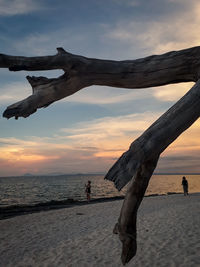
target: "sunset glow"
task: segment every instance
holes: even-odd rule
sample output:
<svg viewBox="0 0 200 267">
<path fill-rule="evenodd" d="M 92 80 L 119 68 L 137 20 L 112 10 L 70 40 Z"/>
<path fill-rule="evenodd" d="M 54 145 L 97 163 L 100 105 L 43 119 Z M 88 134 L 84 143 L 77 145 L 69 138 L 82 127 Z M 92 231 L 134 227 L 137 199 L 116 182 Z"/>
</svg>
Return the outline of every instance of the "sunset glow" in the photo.
<svg viewBox="0 0 200 267">
<path fill-rule="evenodd" d="M 7 120 L 0 118 L 1 127 L 0 140 L 0 176 L 19 175 L 26 173 L 39 174 L 89 172 L 99 172 L 106 173 L 119 157 L 129 148 L 130 144 L 192 87 L 194 83 L 178 83 L 154 88 L 134 90 L 94 86 L 89 87 L 44 109 L 39 109 L 37 113 L 25 119 L 13 120 Z M 60 1 L 58 6 L 46 1 L 30 1 L 28 6 L 23 2 L 23 8 L 18 8 L 16 0 L 12 9 L 5 1 L 0 10 L 1 30 L 1 53 L 16 55 L 34 56 L 39 55 L 54 55 L 56 48 L 62 46 L 69 52 L 89 57 L 104 58 L 119 60 L 134 59 L 151 55 L 165 53 L 171 50 L 178 50 L 199 45 L 200 39 L 198 33 L 200 18 L 200 4 L 197 0 L 185 1 L 177 1 L 165 0 L 160 2 L 152 0 L 147 2 L 143 1 L 121 1 L 109 0 L 105 2 L 97 1 L 90 3 L 92 12 L 84 4 L 78 12 L 71 0 L 67 6 L 65 1 Z M 200 172 L 199 162 L 200 158 L 200 124 L 199 119 L 193 126 L 184 133 L 162 153 L 156 172 Z M 0 99 L 1 115 L 7 106 L 21 100 L 30 94 L 31 89 L 25 79 L 26 75 L 57 77 L 61 74 L 63 70 L 31 73 L 25 72 L 11 72 L 1 68 L 0 75 L 1 80 Z M 61 15 L 57 19 L 53 16 L 56 11 Z"/>
</svg>

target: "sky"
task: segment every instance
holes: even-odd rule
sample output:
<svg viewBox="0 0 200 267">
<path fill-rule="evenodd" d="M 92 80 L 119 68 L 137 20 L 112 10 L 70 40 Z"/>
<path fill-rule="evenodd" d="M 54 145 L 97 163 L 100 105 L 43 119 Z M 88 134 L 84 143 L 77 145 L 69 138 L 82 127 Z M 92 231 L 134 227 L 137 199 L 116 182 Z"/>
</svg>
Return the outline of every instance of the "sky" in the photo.
<svg viewBox="0 0 200 267">
<path fill-rule="evenodd" d="M 132 142 L 138 137 L 158 118 L 192 87 L 193 83 L 182 83 L 145 89 L 122 89 L 103 86 L 93 86 L 86 88 L 67 98 L 61 100 L 44 109 L 40 109 L 28 118 L 11 119 L 7 120 L 1 116 L 6 107 L 26 97 L 31 94 L 31 88 L 26 79 L 26 75 L 57 77 L 61 75 L 63 71 L 10 72 L 6 69 L 0 69 L 0 176 L 15 176 L 29 173 L 37 175 L 45 174 L 86 173 L 106 173 L 123 152 L 127 150 Z M 0 53 L 12 55 L 33 56 L 56 55 L 56 47 L 62 47 L 68 52 L 89 57 L 117 60 L 135 59 L 165 52 L 183 49 L 199 45 L 200 5 L 199 0 L 105 0 L 56 0 L 0 0 Z M 179 173 L 200 172 L 200 122 L 199 120 L 162 153 L 155 172 Z"/>
</svg>

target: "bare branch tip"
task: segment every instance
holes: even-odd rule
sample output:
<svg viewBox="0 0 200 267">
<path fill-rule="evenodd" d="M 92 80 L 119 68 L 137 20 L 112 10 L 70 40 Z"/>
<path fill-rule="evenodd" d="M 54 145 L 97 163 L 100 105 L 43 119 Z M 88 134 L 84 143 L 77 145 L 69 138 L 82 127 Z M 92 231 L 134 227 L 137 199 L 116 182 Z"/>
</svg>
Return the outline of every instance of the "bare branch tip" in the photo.
<svg viewBox="0 0 200 267">
<path fill-rule="evenodd" d="M 58 54 L 67 54 L 67 52 L 61 47 L 59 47 L 57 48 Z"/>
</svg>

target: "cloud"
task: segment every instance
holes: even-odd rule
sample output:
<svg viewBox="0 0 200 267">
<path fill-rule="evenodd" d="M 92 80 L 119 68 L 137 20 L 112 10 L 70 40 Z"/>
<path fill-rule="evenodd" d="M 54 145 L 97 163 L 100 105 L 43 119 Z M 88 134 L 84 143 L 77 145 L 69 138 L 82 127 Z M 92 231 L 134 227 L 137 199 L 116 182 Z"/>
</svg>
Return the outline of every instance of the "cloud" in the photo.
<svg viewBox="0 0 200 267">
<path fill-rule="evenodd" d="M 22 139 L 18 138 L 0 138 L 0 166 L 1 171 L 0 175 L 22 174 L 27 172 L 44 174 L 54 172 L 72 173 L 73 172 L 87 172 L 108 171 L 118 157 L 129 148 L 130 144 L 159 117 L 159 113 L 153 113 L 148 112 L 140 114 L 131 114 L 123 116 L 113 117 L 109 117 L 78 123 L 73 127 L 62 129 L 55 135 L 51 137 L 44 137 L 30 136 Z M 193 171 L 192 166 L 196 163 L 195 172 L 199 168 L 197 162 L 200 156 L 200 142 L 199 138 L 200 124 L 198 120 L 189 130 L 185 132 L 172 144 L 162 154 L 158 165 L 157 170 L 163 172 L 174 171 L 182 168 L 188 171 Z"/>
<path fill-rule="evenodd" d="M 115 88 L 103 86 L 90 86 L 92 87 L 85 88 L 77 93 L 69 97 L 63 99 L 62 102 L 74 102 L 92 104 L 105 105 L 112 104 L 121 103 L 133 100 L 133 101 L 139 99 L 146 99 L 150 97 L 152 97 L 152 92 L 146 90 L 145 95 L 142 89 L 127 89 Z"/>
<path fill-rule="evenodd" d="M 147 17 L 142 21 L 137 18 L 131 20 L 130 18 L 118 21 L 115 26 L 111 25 L 107 25 L 107 32 L 105 36 L 110 39 L 120 43 L 125 46 L 128 47 L 127 51 L 130 55 L 131 50 L 135 55 L 135 52 L 139 54 L 150 53 L 163 53 L 172 50 L 177 50 L 192 46 L 199 45 L 200 39 L 196 31 L 200 22 L 200 16 L 199 18 L 200 8 L 200 3 L 197 1 L 193 1 L 186 3 L 186 0 L 178 3 L 180 9 L 176 8 L 176 12 L 173 12 L 173 4 L 171 7 L 171 15 L 168 11 L 162 16 L 158 16 L 155 12 L 151 17 Z"/>
<path fill-rule="evenodd" d="M 0 16 L 9 16 L 25 14 L 38 10 L 40 7 L 38 1 L 28 0 L 0 0 Z"/>
<path fill-rule="evenodd" d="M 63 99 L 62 102 L 72 102 L 92 104 L 105 105 L 121 103 L 127 102 L 134 101 L 141 99 L 144 101 L 149 101 L 149 100 L 153 101 L 154 98 L 158 100 L 163 102 L 167 102 L 171 101 L 172 102 L 176 101 L 189 91 L 194 84 L 195 83 L 189 82 L 191 83 L 186 83 L 172 84 L 153 88 L 145 89 L 145 94 L 143 89 L 129 89 L 113 88 L 102 86 L 94 86 L 86 88 L 75 94 L 69 97 Z"/>
<path fill-rule="evenodd" d="M 112 137 L 116 137 L 124 135 L 131 132 L 136 133 L 140 132 L 144 130 L 158 117 L 158 113 L 145 112 L 145 113 L 132 114 L 114 117 L 107 117 L 77 124 L 76 127 L 70 128 L 61 129 L 61 131 L 67 133 L 69 138 L 73 139 L 76 138 L 80 138 L 89 134 L 93 135 L 95 139 L 100 137 L 101 138 L 108 137 L 106 138 Z M 91 137 L 89 136 L 88 140 L 90 140 Z"/>
<path fill-rule="evenodd" d="M 166 85 L 166 86 L 157 87 L 154 89 L 153 90 L 153 96 L 157 99 L 161 101 L 173 101 L 173 102 L 178 100 L 179 99 L 189 91 L 189 89 L 191 89 L 194 84 L 195 83 L 189 82 L 191 83 L 183 83 Z"/>
<path fill-rule="evenodd" d="M 83 171 L 87 172 L 106 171 L 114 162 L 113 158 L 118 157 L 125 151 L 133 140 L 151 123 L 156 116 L 156 114 L 146 113 L 144 114 L 134 114 L 116 117 L 108 117 L 103 119 L 99 119 L 82 123 L 79 123 L 72 128 L 67 128 L 63 129 L 54 136 L 50 137 L 37 137 L 32 136 L 21 139 L 15 138 L 0 138 L 0 161 L 6 162 L 11 167 L 18 173 L 30 172 L 41 173 L 48 173 L 52 171 L 73 172 L 78 172 Z M 1 172 L 5 173 L 4 167 L 1 165 Z M 7 172 L 11 173 L 11 168 L 7 168 Z M 26 166 L 26 171 L 25 170 L 23 166 Z"/>
<path fill-rule="evenodd" d="M 5 138 L 1 141 L 4 145 L 0 147 L 0 175 L 21 175 L 27 172 L 30 172 L 36 174 L 45 174 L 55 172 L 71 173 L 78 172 L 97 172 L 103 170 L 111 165 L 111 160 L 104 158 L 98 158 L 94 156 L 95 148 L 80 147 L 73 145 L 68 144 L 67 140 L 61 144 L 52 143 L 53 137 L 51 140 L 48 138 L 35 138 L 35 142 L 33 136 L 30 140 L 25 140 L 9 138 Z M 53 140 L 56 142 L 57 137 Z M 6 143 L 9 145 L 5 146 L 5 144 Z"/>
<path fill-rule="evenodd" d="M 122 116 L 112 117 L 107 117 L 100 119 L 95 120 L 82 123 L 78 123 L 75 127 L 69 128 L 61 129 L 61 132 L 67 134 L 66 139 L 70 140 L 70 144 L 72 144 L 78 147 L 82 147 L 84 143 L 84 145 L 97 148 L 93 152 L 93 156 L 96 157 L 107 158 L 113 161 L 113 158 L 121 156 L 122 153 L 128 149 L 130 145 L 142 132 L 148 128 L 153 121 L 156 120 L 160 113 L 145 112 L 140 114 L 131 114 Z"/>
<path fill-rule="evenodd" d="M 160 157 L 156 171 L 157 172 L 176 173 L 193 173 L 198 172 L 200 171 L 199 167 L 200 155 L 189 156 L 185 156 L 177 155 L 178 156 L 170 157 Z"/>
<path fill-rule="evenodd" d="M 19 101 L 27 97 L 31 94 L 32 94 L 32 89 L 28 83 L 18 82 L 12 82 L 0 87 L 0 104 L 4 104 L 11 103 L 17 101 Z M 28 89 L 30 90 L 27 90 Z"/>
<path fill-rule="evenodd" d="M 76 26 L 76 28 L 63 26 L 55 31 L 51 30 L 51 28 L 47 28 L 45 34 L 44 32 L 36 31 L 27 34 L 19 39 L 16 39 L 13 48 L 17 53 L 21 53 L 28 56 L 32 55 L 35 56 L 42 56 L 50 54 L 57 54 L 56 47 L 64 47 L 67 51 L 71 52 L 75 51 L 75 54 L 78 50 L 80 54 L 83 52 L 82 49 L 91 42 L 92 35 L 90 33 L 83 31 L 84 32 L 77 31 Z M 80 43 L 82 44 L 80 48 Z"/>
</svg>

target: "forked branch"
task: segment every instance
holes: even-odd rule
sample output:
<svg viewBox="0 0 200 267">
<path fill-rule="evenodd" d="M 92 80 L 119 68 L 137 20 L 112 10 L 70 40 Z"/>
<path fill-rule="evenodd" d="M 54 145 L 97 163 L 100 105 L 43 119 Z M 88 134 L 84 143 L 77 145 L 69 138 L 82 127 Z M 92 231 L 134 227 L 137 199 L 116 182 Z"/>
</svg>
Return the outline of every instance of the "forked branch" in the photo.
<svg viewBox="0 0 200 267">
<path fill-rule="evenodd" d="M 7 118 L 14 117 L 26 117 L 33 113 L 39 108 L 48 106 L 49 104 L 75 93 L 81 89 L 93 85 L 102 85 L 125 88 L 143 88 L 164 85 L 174 83 L 193 81 L 197 81 L 199 76 L 200 62 L 199 63 L 200 51 L 200 47 L 171 52 L 161 55 L 157 55 L 135 60 L 116 61 L 112 60 L 103 60 L 91 58 L 70 54 L 61 48 L 57 48 L 58 52 L 55 56 L 28 57 L 12 56 L 0 54 L 0 68 L 8 68 L 12 71 L 28 70 L 29 71 L 61 69 L 64 71 L 64 75 L 55 79 L 50 79 L 43 77 L 27 77 L 33 89 L 33 94 L 29 97 L 8 107 L 3 116 Z"/>
</svg>

